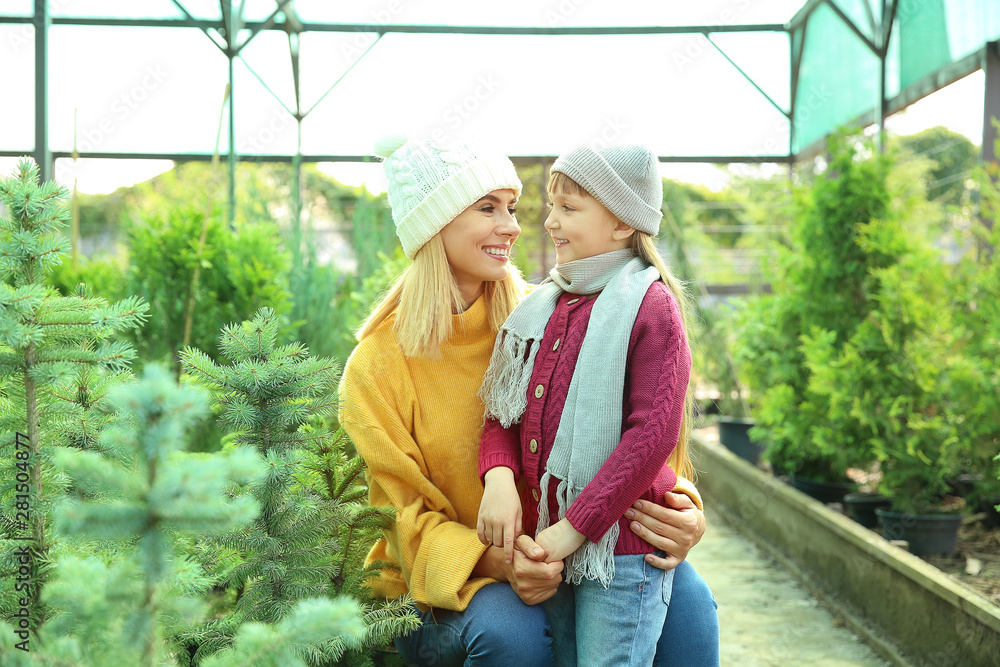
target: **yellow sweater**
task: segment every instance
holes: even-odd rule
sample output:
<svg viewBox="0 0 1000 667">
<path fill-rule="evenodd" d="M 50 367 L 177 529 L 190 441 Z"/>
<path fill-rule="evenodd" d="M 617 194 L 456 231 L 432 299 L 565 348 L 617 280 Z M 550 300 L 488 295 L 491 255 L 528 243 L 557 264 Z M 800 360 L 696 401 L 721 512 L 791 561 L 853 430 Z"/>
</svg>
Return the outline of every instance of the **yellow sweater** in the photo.
<svg viewBox="0 0 1000 667">
<path fill-rule="evenodd" d="M 400 565 L 400 571 L 385 571 L 371 586 L 376 595 L 395 598 L 408 592 L 418 604 L 454 610 L 464 610 L 475 593 L 494 579 L 469 577 L 487 547 L 477 540 L 476 525 L 483 489 L 478 474 L 478 447 L 483 420 L 483 405 L 477 395 L 494 345 L 495 333 L 489 328 L 485 299 L 481 297 L 465 313 L 454 316 L 452 336 L 436 360 L 404 357 L 393 330 L 394 317 L 390 316 L 356 347 L 346 365 L 340 385 L 340 420 L 366 462 L 370 505 L 397 509 L 396 522 L 371 549 L 367 561 L 386 561 Z M 674 491 L 688 494 L 700 509 L 702 501 L 691 483 L 680 479 Z"/>
</svg>

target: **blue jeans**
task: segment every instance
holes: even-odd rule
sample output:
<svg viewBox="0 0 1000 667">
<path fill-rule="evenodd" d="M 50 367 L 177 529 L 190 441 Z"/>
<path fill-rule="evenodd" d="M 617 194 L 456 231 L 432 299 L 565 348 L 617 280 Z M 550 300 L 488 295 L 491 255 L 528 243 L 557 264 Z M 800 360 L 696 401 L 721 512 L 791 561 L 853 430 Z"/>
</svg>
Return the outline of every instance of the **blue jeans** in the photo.
<svg viewBox="0 0 1000 667">
<path fill-rule="evenodd" d="M 446 666 L 503 664 L 548 666 L 553 664 L 548 621 L 542 605 L 526 606 L 506 583 L 495 583 L 484 587 L 473 598 L 465 612 L 454 612 L 438 609 L 420 615 L 425 624 L 408 636 L 394 640 L 397 649 L 407 666 Z M 710 589 L 692 565 L 685 561 L 675 568 L 671 600 L 654 661 L 654 667 L 717 667 L 720 663 L 717 606 Z"/>
<path fill-rule="evenodd" d="M 575 667 L 579 664 L 589 667 L 639 667 L 651 665 L 669 606 L 674 572 L 661 570 L 647 563 L 642 555 L 615 555 L 614 560 L 615 574 L 606 590 L 600 582 L 586 580 L 574 585 L 562 583 L 556 595 L 544 603 L 550 622 L 556 667 Z"/>
<path fill-rule="evenodd" d="M 674 570 L 673 590 L 665 624 L 661 633 L 653 663 L 653 667 L 720 667 L 719 627 L 716 600 L 707 584 L 690 563 L 683 561 Z"/>
<path fill-rule="evenodd" d="M 409 635 L 395 640 L 396 649 L 407 665 L 434 667 L 457 667 L 462 665 L 548 667 L 552 666 L 552 652 L 547 619 L 542 605 L 528 606 L 516 595 L 508 583 L 487 584 L 475 594 L 464 613 L 436 608 L 419 614 L 423 623 L 421 627 Z"/>
</svg>

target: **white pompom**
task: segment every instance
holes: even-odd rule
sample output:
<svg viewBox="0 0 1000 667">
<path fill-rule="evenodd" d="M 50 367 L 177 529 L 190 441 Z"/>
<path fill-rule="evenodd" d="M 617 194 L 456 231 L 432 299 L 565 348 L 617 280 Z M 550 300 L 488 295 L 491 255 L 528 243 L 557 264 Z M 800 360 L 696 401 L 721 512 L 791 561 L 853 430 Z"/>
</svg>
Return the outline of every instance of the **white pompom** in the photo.
<svg viewBox="0 0 1000 667">
<path fill-rule="evenodd" d="M 408 138 L 406 134 L 402 133 L 390 133 L 380 137 L 375 141 L 374 148 L 374 154 L 379 157 L 386 159 L 407 142 Z"/>
</svg>

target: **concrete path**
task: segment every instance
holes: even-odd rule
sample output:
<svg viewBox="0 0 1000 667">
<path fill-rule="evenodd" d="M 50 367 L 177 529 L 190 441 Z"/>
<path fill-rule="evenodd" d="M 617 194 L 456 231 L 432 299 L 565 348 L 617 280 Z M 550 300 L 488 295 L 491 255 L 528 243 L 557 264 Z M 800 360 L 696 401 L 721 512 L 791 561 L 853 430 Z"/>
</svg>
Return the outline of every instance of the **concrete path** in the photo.
<svg viewBox="0 0 1000 667">
<path fill-rule="evenodd" d="M 727 526 L 720 515 L 712 512 L 708 498 L 707 533 L 688 557 L 711 587 L 719 605 L 721 644 L 721 664 L 725 667 L 784 667 L 806 665 L 810 667 L 881 667 L 888 665 L 844 627 L 778 564 L 756 548 L 754 544 Z"/>
</svg>

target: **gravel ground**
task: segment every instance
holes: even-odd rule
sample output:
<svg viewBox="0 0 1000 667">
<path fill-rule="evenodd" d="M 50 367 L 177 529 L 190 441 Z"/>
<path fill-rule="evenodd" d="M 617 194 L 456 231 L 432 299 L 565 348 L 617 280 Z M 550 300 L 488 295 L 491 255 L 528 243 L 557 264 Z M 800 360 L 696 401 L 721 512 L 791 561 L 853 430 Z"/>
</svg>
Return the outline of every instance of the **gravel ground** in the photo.
<svg viewBox="0 0 1000 667">
<path fill-rule="evenodd" d="M 749 541 L 728 527 L 720 516 L 709 508 L 707 515 L 708 530 L 699 544 L 688 557 L 711 587 L 719 605 L 721 644 L 721 662 L 723 666 L 756 667 L 808 665 L 812 667 L 863 667 L 888 665 L 837 620 L 779 564 L 769 559 Z"/>
</svg>

